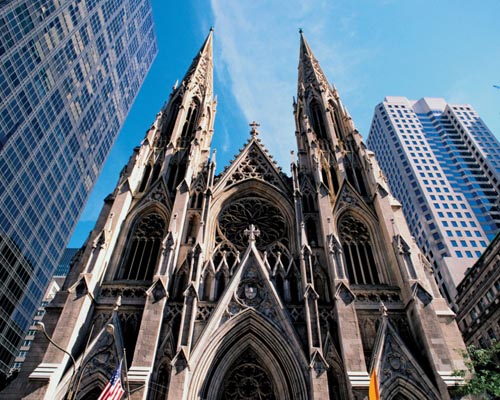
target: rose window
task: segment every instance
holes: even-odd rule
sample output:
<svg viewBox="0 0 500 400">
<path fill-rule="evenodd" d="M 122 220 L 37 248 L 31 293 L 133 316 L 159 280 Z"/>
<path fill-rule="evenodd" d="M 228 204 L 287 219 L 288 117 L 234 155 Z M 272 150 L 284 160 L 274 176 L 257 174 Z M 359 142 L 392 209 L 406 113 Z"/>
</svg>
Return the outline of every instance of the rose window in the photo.
<svg viewBox="0 0 500 400">
<path fill-rule="evenodd" d="M 224 240 L 226 239 L 232 243 L 240 250 L 246 249 L 249 239 L 245 236 L 245 232 L 252 223 L 260 231 L 260 235 L 256 239 L 256 246 L 260 249 L 264 249 L 276 242 L 286 243 L 286 226 L 285 219 L 280 209 L 269 202 L 260 198 L 255 197 L 251 197 L 234 201 L 224 207 L 219 215 L 218 228 L 219 239 Z"/>
</svg>

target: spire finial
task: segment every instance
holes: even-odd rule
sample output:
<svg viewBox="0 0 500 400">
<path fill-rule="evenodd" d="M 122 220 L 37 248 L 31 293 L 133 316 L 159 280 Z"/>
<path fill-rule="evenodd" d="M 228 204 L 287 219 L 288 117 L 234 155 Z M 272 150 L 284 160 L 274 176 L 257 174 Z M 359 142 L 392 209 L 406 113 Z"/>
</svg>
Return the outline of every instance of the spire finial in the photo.
<svg viewBox="0 0 500 400">
<path fill-rule="evenodd" d="M 299 34 L 302 34 L 303 33 L 303 29 L 301 28 L 299 28 Z"/>
<path fill-rule="evenodd" d="M 210 28 L 210 32 L 213 32 L 214 31 L 214 27 L 213 24 Z"/>
<path fill-rule="evenodd" d="M 257 128 L 261 125 L 256 122 L 257 121 L 252 121 L 249 125 L 251 128 L 250 134 L 254 137 L 256 137 L 259 133 L 259 132 Z"/>
</svg>

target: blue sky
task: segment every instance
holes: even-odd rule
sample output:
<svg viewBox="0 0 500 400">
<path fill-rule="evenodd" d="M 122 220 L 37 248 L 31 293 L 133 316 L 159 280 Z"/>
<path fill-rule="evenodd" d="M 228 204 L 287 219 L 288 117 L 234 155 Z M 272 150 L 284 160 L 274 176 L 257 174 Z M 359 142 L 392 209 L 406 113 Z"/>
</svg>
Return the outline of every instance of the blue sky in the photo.
<svg viewBox="0 0 500 400">
<path fill-rule="evenodd" d="M 386 96 L 404 96 L 414 100 L 423 97 L 444 97 L 449 102 L 471 104 L 498 138 L 500 133 L 500 91 L 492 86 L 500 84 L 500 0 L 468 1 L 464 0 L 416 1 L 392 0 L 321 0 L 317 1 L 289 0 L 206 0 L 176 1 L 152 0 L 153 10 L 159 47 L 159 53 L 112 150 L 69 245 L 73 247 L 81 246 L 97 219 L 104 198 L 114 189 L 119 172 L 128 159 L 134 147 L 138 145 L 168 96 L 175 81 L 181 79 L 209 31 L 214 25 L 214 90 L 218 99 L 213 148 L 217 148 L 218 171 L 231 160 L 248 136 L 250 120 L 260 122 L 261 139 L 286 173 L 289 169 L 290 151 L 295 148 L 294 124 L 291 104 L 296 88 L 299 41 L 298 29 L 302 28 L 307 39 L 330 82 L 336 86 L 359 131 L 366 138 L 374 108 Z"/>
</svg>

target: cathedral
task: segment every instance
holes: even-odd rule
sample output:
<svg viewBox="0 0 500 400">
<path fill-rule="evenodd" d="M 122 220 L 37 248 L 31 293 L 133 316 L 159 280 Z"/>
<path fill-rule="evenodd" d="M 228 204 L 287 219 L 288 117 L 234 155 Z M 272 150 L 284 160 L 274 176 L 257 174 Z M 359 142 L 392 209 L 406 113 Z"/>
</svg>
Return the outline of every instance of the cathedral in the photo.
<svg viewBox="0 0 500 400">
<path fill-rule="evenodd" d="M 461 380 L 453 371 L 466 369 L 460 352 L 465 349 L 452 312 L 437 289 L 430 263 L 423 257 L 410 234 L 399 203 L 392 195 L 372 151 L 368 150 L 333 85 L 329 84 L 304 35 L 300 34 L 297 95 L 293 103 L 297 149 L 292 154 L 290 175 L 281 171 L 259 137 L 259 124 L 251 123 L 248 139 L 236 157 L 220 174 L 216 172 L 216 152 L 211 150 L 216 104 L 213 93 L 213 34 L 211 30 L 181 83 L 176 85 L 139 147 L 135 148 L 113 192 L 106 199 L 95 228 L 74 260 L 64 286 L 48 306 L 43 322 L 48 338 L 39 332 L 19 376 L 0 396 L 4 399 L 97 399 L 120 363 L 126 399 L 177 400 L 301 400 L 312 399 L 367 400 L 370 378 L 375 371 L 381 399 L 432 400 L 451 399 Z"/>
</svg>

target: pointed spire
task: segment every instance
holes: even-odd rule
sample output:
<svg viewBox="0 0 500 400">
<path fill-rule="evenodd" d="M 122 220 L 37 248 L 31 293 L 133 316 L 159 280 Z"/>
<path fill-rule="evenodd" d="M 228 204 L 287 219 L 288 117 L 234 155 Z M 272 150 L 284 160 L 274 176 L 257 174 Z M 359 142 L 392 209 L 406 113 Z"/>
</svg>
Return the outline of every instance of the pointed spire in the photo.
<svg viewBox="0 0 500 400">
<path fill-rule="evenodd" d="M 299 63 L 298 70 L 299 68 L 298 87 L 306 87 L 310 84 L 317 87 L 322 85 L 328 88 L 328 82 L 325 75 L 322 70 L 309 45 L 304 36 L 302 29 L 299 30 L 300 36 L 300 44 Z"/>
<path fill-rule="evenodd" d="M 213 91 L 213 44 L 212 46 L 213 38 L 213 26 L 210 30 L 208 35 L 199 51 L 193 60 L 189 69 L 184 77 L 183 82 L 185 84 L 194 81 L 203 85 L 204 85 L 207 90 L 207 94 L 211 95 Z"/>
</svg>

